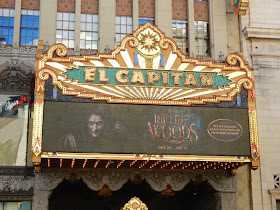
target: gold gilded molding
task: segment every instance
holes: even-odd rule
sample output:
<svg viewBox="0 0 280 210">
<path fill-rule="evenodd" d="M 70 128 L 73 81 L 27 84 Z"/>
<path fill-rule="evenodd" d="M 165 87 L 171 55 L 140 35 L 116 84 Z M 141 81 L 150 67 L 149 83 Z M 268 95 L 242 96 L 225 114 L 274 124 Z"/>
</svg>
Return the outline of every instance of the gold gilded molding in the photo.
<svg viewBox="0 0 280 210">
<path fill-rule="evenodd" d="M 51 47 L 49 49 L 47 53 L 47 58 L 52 59 L 54 56 L 55 58 L 54 54 L 55 52 L 57 56 L 62 57 L 66 56 L 68 51 L 67 47 L 63 44 L 62 43 L 60 44 L 54 45 Z"/>
<path fill-rule="evenodd" d="M 121 209 L 124 210 L 148 210 L 148 208 L 145 203 L 142 202 L 139 198 L 135 197 L 134 197 L 132 198 L 131 199 L 127 204 L 126 202 L 125 206 Z"/>
<path fill-rule="evenodd" d="M 41 153 L 42 133 L 43 115 L 43 103 L 35 103 L 34 108 L 34 114 L 33 125 L 32 142 L 32 150 L 36 157 L 37 156 Z"/>
<path fill-rule="evenodd" d="M 256 109 L 256 102 L 254 89 L 253 89 L 249 91 L 248 92 L 248 106 L 249 122 L 250 140 L 251 151 L 252 167 L 253 169 L 257 169 L 259 165 L 260 157 L 259 147 L 258 128 L 257 116 Z"/>
</svg>

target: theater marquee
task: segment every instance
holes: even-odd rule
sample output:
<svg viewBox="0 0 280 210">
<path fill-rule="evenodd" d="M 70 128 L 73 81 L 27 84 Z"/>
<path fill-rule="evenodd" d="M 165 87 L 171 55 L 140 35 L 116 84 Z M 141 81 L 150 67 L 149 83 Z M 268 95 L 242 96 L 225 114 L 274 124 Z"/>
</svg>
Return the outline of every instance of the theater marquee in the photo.
<svg viewBox="0 0 280 210">
<path fill-rule="evenodd" d="M 52 154 L 63 157 L 66 153 L 69 158 L 79 157 L 87 158 L 97 153 L 100 159 L 114 156 L 117 160 L 149 157 L 162 160 L 190 160 L 195 156 L 208 161 L 222 161 L 226 159 L 232 161 L 251 161 L 254 168 L 258 166 L 259 154 L 253 77 L 253 73 L 240 54 L 231 54 L 227 56 L 225 63 L 219 63 L 186 57 L 172 39 L 168 38 L 154 25 L 148 23 L 138 28 L 132 35 L 124 38 L 119 46 L 109 54 L 67 56 L 67 48 L 62 44 L 55 44 L 37 61 L 36 76 L 34 123 L 32 149 L 36 160 L 40 157 L 48 157 Z"/>
</svg>

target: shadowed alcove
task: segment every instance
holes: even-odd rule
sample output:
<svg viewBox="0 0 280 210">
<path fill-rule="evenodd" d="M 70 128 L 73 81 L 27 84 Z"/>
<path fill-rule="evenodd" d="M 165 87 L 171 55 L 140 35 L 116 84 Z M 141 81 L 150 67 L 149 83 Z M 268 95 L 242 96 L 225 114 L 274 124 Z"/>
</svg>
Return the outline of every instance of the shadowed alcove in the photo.
<svg viewBox="0 0 280 210">
<path fill-rule="evenodd" d="M 149 184 L 144 180 L 136 179 L 132 181 L 130 180 L 119 190 L 111 192 L 107 185 L 99 191 L 94 191 L 88 188 L 88 186 L 81 180 L 83 179 L 69 181 L 65 179 L 54 189 L 49 201 L 49 209 L 52 210 L 109 210 L 119 210 L 133 197 L 138 197 L 146 204 L 149 209 L 154 210 L 184 210 L 188 209 L 197 210 L 219 209 L 220 203 L 220 199 L 214 188 L 206 181 L 197 178 L 193 181 L 190 181 L 181 191 L 175 192 L 168 185 L 165 191 L 159 192 L 153 190 Z"/>
</svg>

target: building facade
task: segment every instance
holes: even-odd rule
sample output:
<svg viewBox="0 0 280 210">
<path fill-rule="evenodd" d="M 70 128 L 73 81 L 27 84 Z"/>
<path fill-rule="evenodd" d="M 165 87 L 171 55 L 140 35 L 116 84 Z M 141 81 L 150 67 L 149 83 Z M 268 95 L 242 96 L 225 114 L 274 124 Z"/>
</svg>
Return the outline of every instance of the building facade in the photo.
<svg viewBox="0 0 280 210">
<path fill-rule="evenodd" d="M 214 209 L 277 209 L 279 182 L 278 158 L 277 127 L 277 98 L 273 95 L 277 92 L 278 62 L 279 16 L 277 10 L 280 6 L 276 0 L 272 0 L 265 4 L 259 0 L 251 1 L 246 15 L 240 16 L 234 14 L 230 0 L 213 0 L 203 1 L 181 0 L 37 0 L 12 0 L 0 2 L 1 22 L 0 74 L 1 108 L 1 122 L 0 195 L 0 209 L 34 209 L 63 209 L 58 203 L 65 202 L 62 189 L 74 185 L 73 189 L 81 189 L 76 185 L 83 185 L 82 189 L 91 189 L 87 193 L 95 198 L 94 201 L 100 209 L 108 202 L 107 210 L 114 205 L 104 198 L 112 193 L 123 198 L 122 190 L 128 190 L 131 196 L 126 201 L 135 196 L 141 197 L 141 193 L 148 193 L 142 189 L 138 190 L 132 183 L 144 181 L 156 192 L 165 193 L 171 198 L 174 193 L 193 193 L 188 201 L 193 209 L 209 208 Z M 224 64 L 227 54 L 241 52 L 254 70 L 260 146 L 260 167 L 253 171 L 251 163 L 244 162 L 238 169 L 236 175 L 229 174 L 227 170 L 214 170 L 214 161 L 212 169 L 206 170 L 198 162 L 192 161 L 198 165 L 197 169 L 179 170 L 168 169 L 163 172 L 158 167 L 153 170 L 140 168 L 132 170 L 118 169 L 122 164 L 119 159 L 113 160 L 101 160 L 97 157 L 85 164 L 85 158 L 75 163 L 81 167 L 74 168 L 73 158 L 53 159 L 34 156 L 33 132 L 32 134 L 34 110 L 33 95 L 36 60 L 55 43 L 64 43 L 68 49 L 68 56 L 93 55 L 100 53 L 109 53 L 120 45 L 122 39 L 148 21 L 155 25 L 168 37 L 172 38 L 183 52 L 192 59 L 210 60 Z M 193 191 L 198 184 L 200 192 L 206 189 L 207 193 L 196 201 Z M 84 202 L 85 208 L 91 206 L 82 198 L 76 199 L 80 202 Z M 64 208 L 73 208 L 74 203 L 69 202 Z M 93 167 L 84 169 L 84 165 L 91 163 Z M 161 203 L 155 199 L 147 204 Z M 92 192 L 101 193 L 101 199 Z M 174 205 L 172 209 L 181 209 Z M 66 194 L 72 199 L 73 194 Z M 70 167 L 59 167 L 65 164 Z M 110 168 L 110 163 L 116 167 Z M 82 206 L 74 206 L 78 209 Z"/>
<path fill-rule="evenodd" d="M 278 108 L 277 98 L 273 97 L 274 91 L 279 89 L 278 82 L 274 83 L 273 80 L 277 80 L 278 76 L 279 64 L 278 58 L 279 54 L 279 20 L 280 16 L 277 12 L 279 7 L 279 2 L 275 1 L 270 1 L 265 4 L 260 1 L 250 1 L 250 8 L 246 16 L 242 16 L 240 20 L 241 38 L 241 48 L 244 54 L 254 71 L 256 84 L 256 90 L 257 106 L 259 129 L 259 134 L 261 153 L 261 158 L 260 169 L 252 172 L 252 199 L 255 209 L 279 209 L 279 187 L 278 183 L 279 171 L 279 158 L 277 152 L 279 145 L 277 140 L 279 135 L 277 122 Z"/>
</svg>

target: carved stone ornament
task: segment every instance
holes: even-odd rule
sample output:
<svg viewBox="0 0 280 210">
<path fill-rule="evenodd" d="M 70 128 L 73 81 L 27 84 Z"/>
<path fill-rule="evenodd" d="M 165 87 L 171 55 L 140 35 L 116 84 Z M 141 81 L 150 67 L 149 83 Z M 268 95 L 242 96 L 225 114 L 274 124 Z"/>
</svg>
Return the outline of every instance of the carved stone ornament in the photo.
<svg viewBox="0 0 280 210">
<path fill-rule="evenodd" d="M 110 190 L 115 191 L 119 190 L 128 180 L 134 180 L 135 176 L 140 176 L 141 178 L 146 180 L 155 191 L 160 192 L 166 189 L 167 184 L 171 186 L 172 190 L 179 191 L 183 189 L 191 180 L 195 180 L 197 174 L 201 175 L 203 181 L 207 180 L 213 187 L 216 190 L 220 192 L 235 191 L 236 189 L 236 182 L 234 177 L 228 175 L 228 173 L 224 171 L 207 172 L 197 170 L 195 173 L 193 172 L 181 170 L 166 171 L 158 170 L 149 171 L 143 170 L 139 171 L 135 170 L 77 170 L 74 171 L 70 170 L 50 170 L 44 169 L 41 174 L 36 176 L 35 183 L 35 190 L 46 190 L 51 191 L 57 187 L 57 185 L 63 181 L 63 179 L 69 179 L 72 173 L 79 179 L 81 178 L 87 185 L 91 189 L 95 191 L 99 191 L 104 185 L 108 186 Z"/>
<path fill-rule="evenodd" d="M 27 198 L 31 199 L 33 194 L 34 177 L 14 176 L 0 176 L 0 199 L 8 196 L 11 197 L 11 196 L 20 199 L 27 199 Z"/>
<path fill-rule="evenodd" d="M 126 203 L 122 210 L 148 210 L 148 208 L 145 203 L 142 202 L 139 198 L 135 197 L 134 197 L 127 203 Z"/>
<path fill-rule="evenodd" d="M 217 196 L 217 201 L 220 197 L 225 200 L 228 198 L 224 196 L 230 195 L 234 201 L 236 190 L 236 177 L 231 176 L 230 177 L 226 171 L 214 171 L 209 173 L 204 170 L 189 171 L 183 170 L 172 170 L 168 171 L 156 170 L 108 170 L 88 170 L 84 169 L 80 170 L 54 169 L 44 169 L 41 174 L 36 174 L 34 188 L 33 209 L 48 210 L 48 199 L 54 189 L 65 179 L 70 181 L 71 177 L 75 177 L 75 179 L 82 179 L 91 190 L 98 191 L 104 186 L 108 186 L 109 189 L 113 191 L 117 191 L 129 180 L 133 181 L 138 178 L 146 180 L 154 190 L 160 192 L 166 189 L 167 186 L 171 186 L 172 190 L 177 191 L 182 190 L 191 180 L 195 180 L 198 175 L 205 181 L 206 179 L 218 193 L 214 194 Z M 141 209 L 145 209 L 140 200 L 133 199 L 127 207 L 122 209 L 135 209 L 136 205 Z"/>
<path fill-rule="evenodd" d="M 28 177 L 28 178 L 21 176 L 0 176 L 0 190 L 5 190 L 3 189 L 7 186 L 12 190 L 18 190 L 22 189 L 24 190 L 28 190 L 33 187 L 34 179 L 33 177 Z"/>
<path fill-rule="evenodd" d="M 34 75 L 31 71 L 27 73 L 20 68 L 22 67 L 17 66 L 18 62 L 18 60 L 14 59 L 12 59 L 12 67 L 9 66 L 4 70 L 0 72 L 0 91 L 7 91 L 14 92 L 18 91 L 23 92 L 29 92 L 32 87 L 34 87 Z"/>
<path fill-rule="evenodd" d="M 4 45 L 6 44 L 1 44 L 0 47 L 0 52 L 2 55 L 9 54 L 26 54 L 35 56 L 36 55 L 36 51 L 37 51 L 36 47 L 28 47 L 30 46 L 22 47 L 16 47 L 15 45 L 15 47 Z"/>
</svg>

